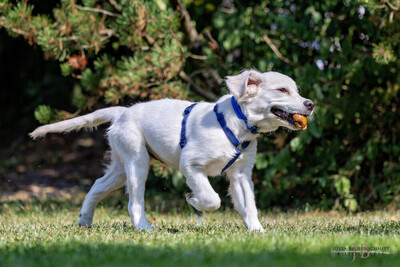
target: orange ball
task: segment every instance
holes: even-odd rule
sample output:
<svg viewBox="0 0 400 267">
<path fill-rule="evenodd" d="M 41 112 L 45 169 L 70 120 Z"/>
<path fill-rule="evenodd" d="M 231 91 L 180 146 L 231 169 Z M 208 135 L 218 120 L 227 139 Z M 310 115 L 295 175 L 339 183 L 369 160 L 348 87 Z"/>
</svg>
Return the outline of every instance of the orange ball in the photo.
<svg viewBox="0 0 400 267">
<path fill-rule="evenodd" d="M 293 117 L 295 126 L 298 128 L 302 128 L 300 129 L 305 130 L 307 129 L 307 118 L 305 116 L 298 114 L 294 114 Z"/>
</svg>

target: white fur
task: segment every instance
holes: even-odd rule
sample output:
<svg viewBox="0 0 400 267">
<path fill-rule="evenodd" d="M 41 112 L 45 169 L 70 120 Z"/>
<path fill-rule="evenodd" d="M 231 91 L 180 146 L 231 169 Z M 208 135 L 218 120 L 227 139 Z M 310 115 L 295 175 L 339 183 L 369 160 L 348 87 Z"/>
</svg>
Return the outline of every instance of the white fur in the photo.
<svg viewBox="0 0 400 267">
<path fill-rule="evenodd" d="M 208 176 L 217 176 L 235 153 L 235 149 L 221 128 L 213 110 L 215 103 L 201 102 L 194 107 L 188 118 L 186 129 L 187 144 L 182 150 L 179 145 L 182 119 L 184 110 L 191 102 L 179 100 L 164 99 L 145 103 L 137 104 L 129 108 L 115 107 L 99 110 L 84 116 L 40 127 L 30 134 L 33 138 L 41 137 L 50 132 L 67 132 L 87 127 L 92 127 L 107 122 L 112 122 L 108 132 L 108 138 L 111 149 L 111 163 L 105 175 L 97 180 L 86 197 L 82 208 L 79 224 L 87 226 L 92 224 L 95 207 L 108 193 L 126 184 L 129 195 L 128 209 L 132 222 L 137 229 L 153 229 L 145 217 L 144 204 L 144 191 L 151 157 L 153 157 L 181 171 L 186 178 L 186 182 L 192 191 L 187 198 L 188 203 L 200 211 L 214 211 L 220 207 L 220 199 L 209 183 Z M 227 87 L 236 98 L 248 120 L 250 126 L 255 125 L 263 132 L 271 132 L 282 126 L 295 130 L 295 127 L 271 113 L 271 107 L 278 107 L 290 113 L 312 114 L 304 105 L 305 99 L 299 95 L 294 81 L 287 76 L 274 72 L 260 73 L 254 70 L 247 70 L 235 76 L 226 77 Z M 251 134 L 242 121 L 238 119 L 230 103 L 231 95 L 225 95 L 218 100 L 219 112 L 223 113 L 228 126 L 240 141 L 252 141 L 239 158 L 226 172 L 230 184 L 229 193 L 247 228 L 252 231 L 265 231 L 258 220 L 251 177 L 256 151 L 258 134 Z M 288 93 L 279 92 L 278 88 L 286 88 Z"/>
</svg>

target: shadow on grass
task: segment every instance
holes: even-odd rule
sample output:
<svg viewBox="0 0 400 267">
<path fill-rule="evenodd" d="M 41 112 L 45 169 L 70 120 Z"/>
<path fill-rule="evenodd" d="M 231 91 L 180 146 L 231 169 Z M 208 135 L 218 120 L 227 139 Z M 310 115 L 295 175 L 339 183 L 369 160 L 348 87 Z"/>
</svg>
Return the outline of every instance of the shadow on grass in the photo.
<svg viewBox="0 0 400 267">
<path fill-rule="evenodd" d="M 9 250 L 0 248 L 0 258 L 1 266 L 305 266 L 309 267 L 316 266 L 400 266 L 400 255 L 393 255 L 371 256 L 362 260 L 359 255 L 352 264 L 353 255 L 334 255 L 331 251 L 303 254 L 291 250 L 277 251 L 266 251 L 252 252 L 250 248 L 242 251 L 226 248 L 218 252 L 202 247 L 194 245 L 181 247 L 170 247 L 166 244 L 162 244 L 158 247 L 150 247 L 145 245 L 131 244 L 85 244 L 74 241 L 60 245 L 56 244 L 47 247 L 40 245 L 29 247 L 20 247 Z"/>
</svg>

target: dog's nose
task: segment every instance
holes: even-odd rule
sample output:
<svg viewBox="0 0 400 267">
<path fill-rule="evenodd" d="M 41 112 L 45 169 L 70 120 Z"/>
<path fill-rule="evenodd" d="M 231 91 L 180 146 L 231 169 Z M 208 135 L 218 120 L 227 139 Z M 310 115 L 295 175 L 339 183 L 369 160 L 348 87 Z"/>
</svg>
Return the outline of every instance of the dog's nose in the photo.
<svg viewBox="0 0 400 267">
<path fill-rule="evenodd" d="M 312 111 L 314 107 L 314 102 L 310 100 L 307 100 L 302 103 L 306 106 L 306 108 L 311 111 Z"/>
</svg>

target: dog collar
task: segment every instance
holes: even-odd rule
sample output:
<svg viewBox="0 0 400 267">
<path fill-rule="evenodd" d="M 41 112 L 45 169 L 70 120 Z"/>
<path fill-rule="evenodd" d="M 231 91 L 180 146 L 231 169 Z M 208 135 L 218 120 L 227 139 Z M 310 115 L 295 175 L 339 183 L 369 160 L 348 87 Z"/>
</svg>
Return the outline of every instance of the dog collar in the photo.
<svg viewBox="0 0 400 267">
<path fill-rule="evenodd" d="M 251 133 L 256 134 L 258 133 L 258 127 L 254 126 L 249 127 L 247 118 L 242 111 L 237 101 L 233 95 L 231 99 L 232 106 L 235 112 L 239 119 L 243 120 L 245 123 L 247 129 L 250 130 Z"/>
</svg>

